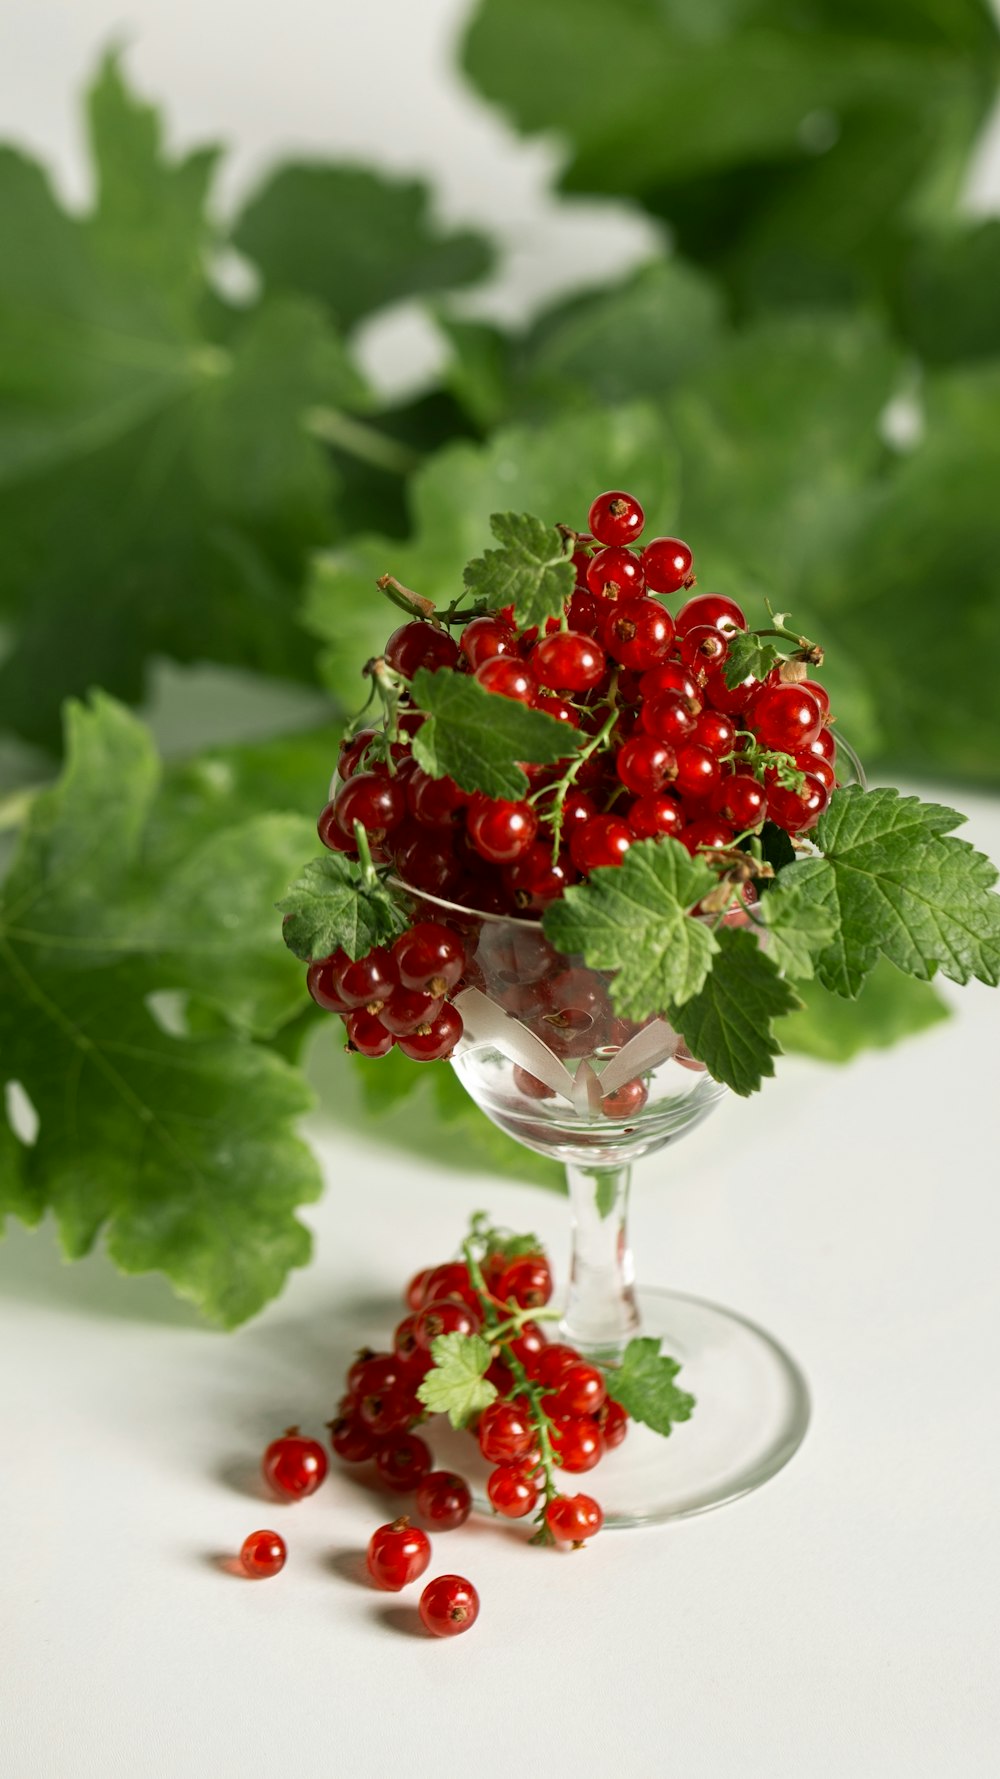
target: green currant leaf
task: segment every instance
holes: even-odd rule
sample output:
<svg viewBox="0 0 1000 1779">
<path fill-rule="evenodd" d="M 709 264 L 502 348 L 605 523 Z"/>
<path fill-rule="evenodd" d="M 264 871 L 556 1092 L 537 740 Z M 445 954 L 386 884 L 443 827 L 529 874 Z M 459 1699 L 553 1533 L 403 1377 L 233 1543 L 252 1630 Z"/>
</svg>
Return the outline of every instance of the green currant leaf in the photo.
<svg viewBox="0 0 1000 1779">
<path fill-rule="evenodd" d="M 760 904 L 760 914 L 768 929 L 768 954 L 783 974 L 798 979 L 814 976 L 814 960 L 836 937 L 836 919 L 831 909 L 816 900 L 805 887 L 781 872 Z"/>
<path fill-rule="evenodd" d="M 353 960 L 364 956 L 374 947 L 390 943 L 407 925 L 406 912 L 396 895 L 373 873 L 367 874 L 359 862 L 338 853 L 330 853 L 309 861 L 277 906 L 283 917 L 282 932 L 286 945 L 298 958 L 308 961 L 327 957 L 342 948 Z"/>
<path fill-rule="evenodd" d="M 430 1413 L 446 1413 L 453 1427 L 459 1429 L 497 1397 L 497 1389 L 484 1375 L 492 1360 L 492 1351 L 488 1342 L 478 1335 L 467 1335 L 456 1332 L 437 1336 L 430 1349 L 435 1366 L 425 1374 L 416 1395 Z"/>
<path fill-rule="evenodd" d="M 415 703 L 428 717 L 413 736 L 412 751 L 420 766 L 433 777 L 451 776 L 465 792 L 483 791 L 489 797 L 516 800 L 526 793 L 529 782 L 519 762 L 550 763 L 567 758 L 588 739 L 539 710 L 531 709 L 516 700 L 486 691 L 474 678 L 443 669 L 433 672 L 421 667 L 415 675 L 410 689 Z"/>
<path fill-rule="evenodd" d="M 541 627 L 549 617 L 559 615 L 573 591 L 575 575 L 564 535 L 531 514 L 500 513 L 491 515 L 491 530 L 502 546 L 470 561 L 464 570 L 464 582 L 468 592 L 494 609 L 513 603 L 517 622 L 522 628 Z"/>
<path fill-rule="evenodd" d="M 674 839 L 640 841 L 630 848 L 620 866 L 595 869 L 588 881 L 572 887 L 546 910 L 542 926 L 551 943 L 567 955 L 582 955 L 589 968 L 616 971 L 610 990 L 617 1013 L 639 1021 L 687 1000 L 701 988 L 719 944 L 706 922 L 690 918 L 689 910 L 716 885 L 715 873 Z"/>
<path fill-rule="evenodd" d="M 835 922 L 835 936 L 816 959 L 816 972 L 826 988 L 853 997 L 881 954 L 906 974 L 928 981 L 937 970 L 961 984 L 974 976 L 993 986 L 1000 980 L 1000 899 L 991 889 L 998 875 L 990 860 L 947 832 L 965 819 L 957 812 L 884 787 L 868 791 L 852 785 L 835 792 L 814 833 L 822 855 L 787 867 L 782 879 L 828 910 Z"/>
<path fill-rule="evenodd" d="M 681 1368 L 679 1362 L 660 1352 L 660 1339 L 649 1337 L 637 1337 L 628 1342 L 619 1368 L 608 1368 L 604 1376 L 608 1394 L 636 1420 L 667 1437 L 675 1424 L 689 1420 L 695 1407 L 694 1396 L 676 1386 L 675 1380 Z"/>
<path fill-rule="evenodd" d="M 718 953 L 700 991 L 669 1012 L 671 1023 L 680 1031 L 693 1055 L 705 1063 L 714 1078 L 729 1085 L 738 1095 L 747 1096 L 760 1087 L 763 1078 L 774 1074 L 774 1057 L 781 1051 L 772 1031 L 772 1021 L 799 1006 L 798 998 L 752 933 L 745 929 L 721 928 L 717 936 Z"/>
<path fill-rule="evenodd" d="M 519 1257 L 539 1255 L 544 1250 L 538 1237 L 532 1233 L 519 1234 L 493 1226 L 488 1213 L 480 1212 L 474 1214 L 470 1223 L 470 1240 L 480 1244 L 484 1255 L 498 1255 L 509 1261 Z"/>
<path fill-rule="evenodd" d="M 764 679 L 779 658 L 779 653 L 773 643 L 753 632 L 736 632 L 730 635 L 728 653 L 723 669 L 725 683 L 731 688 L 736 688 L 750 673 L 760 680 Z"/>
</svg>

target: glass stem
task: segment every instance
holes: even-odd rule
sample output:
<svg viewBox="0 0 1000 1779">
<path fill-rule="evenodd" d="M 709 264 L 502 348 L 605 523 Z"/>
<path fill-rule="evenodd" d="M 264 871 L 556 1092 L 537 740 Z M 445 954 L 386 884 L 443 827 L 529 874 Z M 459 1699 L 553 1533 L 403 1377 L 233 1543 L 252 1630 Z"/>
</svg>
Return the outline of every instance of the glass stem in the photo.
<svg viewBox="0 0 1000 1779">
<path fill-rule="evenodd" d="M 626 1234 L 630 1170 L 627 1166 L 591 1167 L 568 1165 L 567 1176 L 571 1207 L 572 1241 L 569 1294 L 559 1334 L 589 1359 L 607 1364 L 619 1361 L 628 1341 L 640 1331 L 640 1317 L 634 1290 L 634 1265 Z"/>
</svg>

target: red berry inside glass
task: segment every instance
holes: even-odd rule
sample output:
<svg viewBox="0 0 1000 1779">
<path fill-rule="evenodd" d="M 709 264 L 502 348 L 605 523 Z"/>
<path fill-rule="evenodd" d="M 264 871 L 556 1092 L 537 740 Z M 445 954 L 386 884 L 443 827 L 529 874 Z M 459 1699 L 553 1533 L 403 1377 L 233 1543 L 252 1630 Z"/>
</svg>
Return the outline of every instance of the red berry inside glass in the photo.
<svg viewBox="0 0 1000 1779">
<path fill-rule="evenodd" d="M 324 1447 L 316 1441 L 300 1434 L 298 1428 L 292 1427 L 267 1447 L 262 1460 L 262 1469 L 265 1480 L 275 1493 L 291 1500 L 302 1499 L 316 1492 L 327 1475 L 328 1461 Z"/>
</svg>

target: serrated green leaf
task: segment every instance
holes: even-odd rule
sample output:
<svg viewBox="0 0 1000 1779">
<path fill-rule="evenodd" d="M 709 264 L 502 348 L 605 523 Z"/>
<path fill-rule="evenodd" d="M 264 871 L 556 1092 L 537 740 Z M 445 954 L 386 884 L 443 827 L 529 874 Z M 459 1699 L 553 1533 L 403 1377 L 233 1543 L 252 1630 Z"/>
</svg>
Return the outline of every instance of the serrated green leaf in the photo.
<svg viewBox="0 0 1000 1779">
<path fill-rule="evenodd" d="M 682 1005 L 672 1007 L 669 1017 L 695 1057 L 704 1062 L 712 1076 L 745 1097 L 760 1087 L 763 1078 L 774 1075 L 774 1058 L 781 1050 L 772 1030 L 772 1021 L 798 1007 L 798 998 L 749 930 L 722 927 L 718 935 L 718 954 L 701 990 Z"/>
<path fill-rule="evenodd" d="M 374 947 L 390 943 L 407 925 L 405 912 L 389 888 L 378 878 L 369 879 L 359 863 L 335 852 L 309 861 L 276 907 L 283 915 L 282 933 L 287 947 L 304 962 L 327 957 L 342 948 L 353 960 L 364 956 Z"/>
<path fill-rule="evenodd" d="M 760 913 L 768 931 L 768 954 L 783 973 L 798 980 L 814 976 L 815 958 L 835 939 L 836 921 L 833 911 L 812 897 L 807 890 L 780 872 L 760 905 Z"/>
<path fill-rule="evenodd" d="M 547 937 L 562 953 L 582 956 L 590 968 L 617 972 L 610 986 L 617 1013 L 637 1021 L 664 1012 L 669 1004 L 685 1002 L 701 988 L 719 944 L 707 923 L 691 918 L 688 911 L 716 884 L 715 874 L 674 839 L 640 841 L 630 848 L 620 866 L 596 869 L 586 883 L 575 885 L 547 909 L 542 923 Z"/>
<path fill-rule="evenodd" d="M 778 1022 L 777 1030 L 783 1051 L 803 1054 L 828 1063 L 844 1063 L 865 1050 L 887 1048 L 950 1018 L 950 1009 L 933 986 L 902 974 L 884 959 L 880 959 L 864 982 L 857 999 L 848 1000 L 828 990 L 816 981 L 796 985 L 803 1006 Z"/>
<path fill-rule="evenodd" d="M 453 1427 L 459 1429 L 497 1397 L 497 1388 L 483 1376 L 491 1363 L 492 1352 L 488 1342 L 478 1335 L 451 1333 L 438 1336 L 432 1343 L 430 1351 L 435 1365 L 427 1372 L 417 1390 L 417 1396 L 430 1413 L 446 1413 Z"/>
<path fill-rule="evenodd" d="M 574 588 L 575 571 L 567 555 L 566 540 L 559 531 L 531 514 L 500 513 L 491 515 L 490 526 L 502 549 L 489 551 L 466 564 L 463 584 L 471 595 L 494 609 L 513 603 L 517 622 L 522 628 L 541 627 L 550 616 L 559 616 Z"/>
<path fill-rule="evenodd" d="M 482 688 L 476 680 L 444 668 L 433 673 L 421 667 L 414 677 L 411 689 L 414 703 L 428 717 L 413 736 L 412 751 L 422 769 L 434 777 L 450 776 L 466 792 L 480 791 L 493 798 L 516 800 L 526 793 L 529 781 L 518 762 L 551 763 L 571 756 L 587 739 L 540 711 Z"/>
<path fill-rule="evenodd" d="M 634 1420 L 646 1425 L 662 1436 L 668 1436 L 676 1424 L 689 1420 L 695 1407 L 694 1396 L 676 1386 L 675 1380 L 681 1369 L 680 1362 L 660 1352 L 661 1340 L 651 1337 L 638 1337 L 629 1341 L 619 1367 L 607 1369 L 605 1379 L 608 1394 L 624 1408 Z"/>
<path fill-rule="evenodd" d="M 778 660 L 778 652 L 774 644 L 752 632 L 736 632 L 729 637 L 729 648 L 723 671 L 726 684 L 731 688 L 735 688 L 751 673 L 762 681 Z"/>
<path fill-rule="evenodd" d="M 823 857 L 801 861 L 786 868 L 785 881 L 828 910 L 835 921 L 835 937 L 816 960 L 816 972 L 826 988 L 853 997 L 881 954 L 906 974 L 928 981 L 938 970 L 962 984 L 974 976 L 994 986 L 1000 979 L 1000 898 L 991 890 L 998 874 L 992 863 L 968 844 L 946 833 L 965 819 L 950 809 L 884 787 L 869 791 L 851 785 L 835 792 L 814 833 Z"/>
</svg>

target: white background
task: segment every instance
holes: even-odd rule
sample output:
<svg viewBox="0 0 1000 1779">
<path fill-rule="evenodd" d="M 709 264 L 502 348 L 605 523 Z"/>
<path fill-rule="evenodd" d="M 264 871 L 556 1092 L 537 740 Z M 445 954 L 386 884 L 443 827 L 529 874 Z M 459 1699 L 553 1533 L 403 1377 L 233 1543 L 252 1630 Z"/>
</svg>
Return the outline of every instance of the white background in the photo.
<svg viewBox="0 0 1000 1779">
<path fill-rule="evenodd" d="M 974 986 L 953 1023 L 841 1072 L 790 1060 L 757 1101 L 726 1105 L 681 1147 L 639 1168 L 634 1229 L 645 1278 L 727 1301 L 780 1334 L 806 1366 L 816 1396 L 815 1424 L 789 1470 L 745 1503 L 662 1531 L 602 1536 L 583 1556 L 530 1551 L 519 1530 L 475 1525 L 439 1540 L 433 1567 L 466 1571 L 481 1589 L 483 1615 L 471 1635 L 443 1646 L 414 1637 L 405 1602 L 359 1586 L 356 1558 L 380 1514 L 339 1474 L 309 1504 L 265 1506 L 254 1479 L 258 1452 L 292 1418 L 318 1432 L 352 1346 L 388 1335 L 402 1278 L 450 1251 L 469 1210 L 483 1204 L 564 1252 L 564 1202 L 487 1179 L 444 1175 L 317 1124 L 329 1191 L 310 1215 L 317 1260 L 254 1325 L 231 1338 L 206 1333 L 158 1280 L 118 1280 L 102 1257 L 63 1269 L 50 1234 L 15 1231 L 0 1252 L 3 1460 L 0 1476 L 0 1770 L 14 1779 L 252 1779 L 328 1770 L 349 1779 L 451 1773 L 688 1773 L 725 1779 L 993 1779 L 1000 1764 L 995 1605 L 1000 1589 L 996 1146 L 998 1062 L 996 1001 Z M 230 0 L 137 0 L 118 14 L 103 0 L 33 0 L 2 20 L 3 133 L 44 153 L 73 197 L 86 191 L 72 99 L 100 43 L 127 35 L 134 75 L 167 103 L 176 142 L 216 135 L 236 143 L 223 188 L 228 202 L 279 152 L 329 152 L 435 175 L 448 219 L 475 222 L 487 211 L 509 252 L 488 303 L 519 316 L 545 295 L 645 255 L 650 224 L 615 207 L 547 198 L 556 148 L 518 143 L 447 71 L 461 0 L 293 0 L 253 11 Z M 271 1523 L 289 1538 L 289 1567 L 271 1584 L 242 1582 L 223 1566 L 251 1528 Z M 406 319 L 382 325 L 369 347 L 390 379 L 414 374 L 426 342 Z M 976 798 L 968 836 L 1000 858 L 1000 804 Z M 988 151 L 973 180 L 979 204 L 996 189 Z"/>
</svg>

